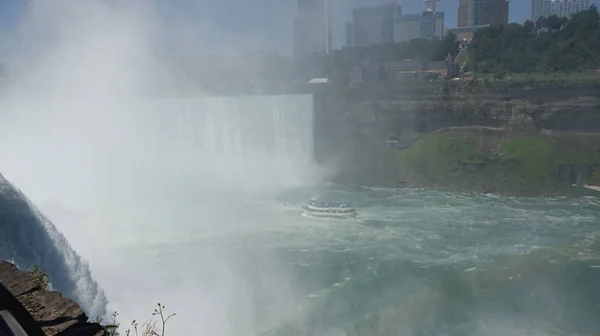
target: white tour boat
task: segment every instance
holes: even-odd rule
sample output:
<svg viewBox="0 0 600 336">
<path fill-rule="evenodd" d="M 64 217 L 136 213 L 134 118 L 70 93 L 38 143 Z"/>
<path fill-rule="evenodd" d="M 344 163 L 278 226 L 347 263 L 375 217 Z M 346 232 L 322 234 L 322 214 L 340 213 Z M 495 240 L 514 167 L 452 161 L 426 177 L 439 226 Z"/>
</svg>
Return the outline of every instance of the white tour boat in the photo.
<svg viewBox="0 0 600 336">
<path fill-rule="evenodd" d="M 306 205 L 303 206 L 304 213 L 311 216 L 316 217 L 344 218 L 351 218 L 356 217 L 356 209 L 345 202 L 327 202 L 319 201 L 316 196 L 311 198 L 310 202 Z"/>
</svg>

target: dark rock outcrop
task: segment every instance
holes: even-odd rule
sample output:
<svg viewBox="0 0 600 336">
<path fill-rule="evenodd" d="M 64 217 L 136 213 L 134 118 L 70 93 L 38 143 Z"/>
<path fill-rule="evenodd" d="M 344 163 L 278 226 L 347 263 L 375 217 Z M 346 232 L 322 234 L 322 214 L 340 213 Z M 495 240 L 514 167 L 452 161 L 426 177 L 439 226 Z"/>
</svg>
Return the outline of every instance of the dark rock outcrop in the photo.
<svg viewBox="0 0 600 336">
<path fill-rule="evenodd" d="M 42 329 L 46 335 L 64 335 L 97 336 L 108 335 L 105 329 L 100 324 L 88 322 L 88 318 L 81 307 L 74 301 L 64 297 L 58 292 L 45 290 L 41 288 L 30 274 L 17 268 L 14 264 L 4 261 L 0 261 L 0 283 L 6 287 L 21 303 L 28 311 Z"/>
</svg>

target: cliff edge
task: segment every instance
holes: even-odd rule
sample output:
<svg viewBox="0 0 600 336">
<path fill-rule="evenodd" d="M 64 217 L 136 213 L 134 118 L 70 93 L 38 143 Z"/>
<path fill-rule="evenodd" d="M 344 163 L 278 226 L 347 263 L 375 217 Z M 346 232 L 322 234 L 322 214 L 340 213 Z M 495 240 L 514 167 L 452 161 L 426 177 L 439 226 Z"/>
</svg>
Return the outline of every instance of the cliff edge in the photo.
<svg viewBox="0 0 600 336">
<path fill-rule="evenodd" d="M 46 335 L 60 335 L 101 336 L 108 335 L 105 329 L 100 325 L 96 323 L 89 323 L 88 318 L 82 308 L 74 301 L 64 297 L 58 292 L 45 290 L 41 288 L 33 277 L 25 271 L 19 270 L 17 266 L 9 262 L 4 261 L 0 261 L 0 282 L 7 290 L 15 296 L 20 303 L 24 306 Z"/>
</svg>

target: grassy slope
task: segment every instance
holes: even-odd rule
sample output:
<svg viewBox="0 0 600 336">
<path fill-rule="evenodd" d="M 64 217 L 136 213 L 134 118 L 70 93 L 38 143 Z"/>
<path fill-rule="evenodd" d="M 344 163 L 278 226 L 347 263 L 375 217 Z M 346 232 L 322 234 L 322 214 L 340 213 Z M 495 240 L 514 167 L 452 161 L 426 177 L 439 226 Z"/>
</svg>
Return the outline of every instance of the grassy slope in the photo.
<svg viewBox="0 0 600 336">
<path fill-rule="evenodd" d="M 503 133 L 495 134 L 485 134 L 475 131 L 455 131 L 431 134 L 419 140 L 410 148 L 397 151 L 398 165 L 398 178 L 414 185 L 431 187 L 522 195 L 554 194 L 561 191 L 554 176 L 558 164 L 585 164 L 600 165 L 600 145 L 599 136 L 560 135 L 551 137 L 534 136 L 524 137 L 510 137 Z M 600 183 L 600 168 L 592 173 L 591 184 Z"/>
</svg>

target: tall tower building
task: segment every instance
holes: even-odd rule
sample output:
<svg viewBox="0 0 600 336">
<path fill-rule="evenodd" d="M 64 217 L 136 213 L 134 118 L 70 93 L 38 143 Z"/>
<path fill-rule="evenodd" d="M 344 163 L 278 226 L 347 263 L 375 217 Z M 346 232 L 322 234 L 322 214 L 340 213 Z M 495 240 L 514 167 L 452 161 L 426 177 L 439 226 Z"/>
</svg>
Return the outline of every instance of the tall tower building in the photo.
<svg viewBox="0 0 600 336">
<path fill-rule="evenodd" d="M 293 42 L 295 55 L 300 55 L 306 53 L 321 52 L 327 54 L 331 53 L 331 15 L 330 0 L 296 0 L 296 16 L 294 20 L 294 33 Z"/>
<path fill-rule="evenodd" d="M 437 2 L 438 4 L 440 0 L 423 0 L 426 6 L 426 9 L 427 11 L 436 12 Z"/>
<path fill-rule="evenodd" d="M 509 8 L 509 0 L 459 0 L 459 5 L 457 11 L 457 26 L 460 27 L 487 25 L 504 25 L 508 24 Z"/>
<path fill-rule="evenodd" d="M 436 8 L 437 4 L 440 0 L 424 0 L 426 7 L 425 11 L 423 13 L 421 29 L 421 38 L 431 39 L 435 38 L 442 39 L 444 35 L 444 12 L 437 12 Z"/>
<path fill-rule="evenodd" d="M 421 38 L 430 39 L 436 38 L 441 40 L 444 36 L 444 12 L 425 11 L 422 13 L 421 26 Z"/>
</svg>

